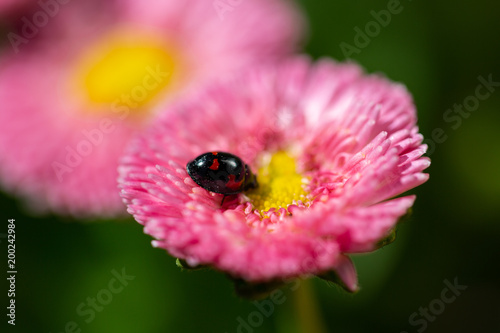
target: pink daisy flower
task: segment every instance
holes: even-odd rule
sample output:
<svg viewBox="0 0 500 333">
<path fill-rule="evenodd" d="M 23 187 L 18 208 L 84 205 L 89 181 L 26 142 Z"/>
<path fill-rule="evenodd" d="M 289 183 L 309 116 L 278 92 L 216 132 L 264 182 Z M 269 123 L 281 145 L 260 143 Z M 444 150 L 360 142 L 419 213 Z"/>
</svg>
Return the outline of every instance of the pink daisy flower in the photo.
<svg viewBox="0 0 500 333">
<path fill-rule="evenodd" d="M 171 0 L 142 2 L 129 0 L 117 0 L 108 2 L 75 0 L 60 5 L 57 13 L 44 25 L 36 25 L 13 32 L 10 49 L 0 55 L 0 98 L 2 105 L 0 116 L 0 178 L 5 188 L 27 198 L 30 205 L 37 209 L 83 217 L 110 216 L 126 212 L 116 189 L 118 159 L 126 143 L 149 119 L 160 102 L 165 103 L 212 78 L 220 76 L 257 62 L 274 61 L 293 51 L 300 39 L 303 26 L 299 12 L 288 1 L 274 0 L 256 0 L 242 2 L 231 11 L 226 11 L 222 20 L 212 1 L 198 0 Z"/>
<path fill-rule="evenodd" d="M 410 95 L 403 86 L 376 75 L 365 76 L 356 64 L 339 64 L 327 59 L 312 65 L 308 59 L 297 57 L 276 66 L 267 66 L 210 88 L 174 105 L 140 136 L 131 143 L 119 167 L 121 194 L 130 212 L 144 227 L 145 233 L 154 237 L 153 245 L 165 249 L 173 256 L 184 259 L 189 266 L 209 265 L 242 280 L 259 282 L 311 274 L 323 274 L 335 272 L 349 290 L 357 290 L 356 272 L 347 254 L 374 250 L 390 235 L 397 222 L 413 204 L 416 196 L 395 197 L 425 182 L 429 176 L 421 172 L 430 165 L 429 159 L 421 156 L 427 151 L 416 126 L 416 111 Z M 207 191 L 196 184 L 186 171 L 186 164 L 200 154 L 215 151 L 229 152 L 239 157 L 257 174 L 258 188 L 227 197 L 221 207 L 223 195 Z"/>
</svg>

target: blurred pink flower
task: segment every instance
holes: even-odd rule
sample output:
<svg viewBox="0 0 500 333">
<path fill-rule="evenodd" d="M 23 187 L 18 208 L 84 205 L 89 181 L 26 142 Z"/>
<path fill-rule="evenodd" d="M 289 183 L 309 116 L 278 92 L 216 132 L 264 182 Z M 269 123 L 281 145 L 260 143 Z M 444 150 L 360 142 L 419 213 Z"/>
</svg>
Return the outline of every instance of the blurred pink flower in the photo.
<svg viewBox="0 0 500 333">
<path fill-rule="evenodd" d="M 146 233 L 154 237 L 153 245 L 165 249 L 172 255 L 186 260 L 189 265 L 207 264 L 249 281 L 262 281 L 308 274 L 320 274 L 333 269 L 351 291 L 357 289 L 357 279 L 352 263 L 346 254 L 376 250 L 378 242 L 388 237 L 399 219 L 413 204 L 415 196 L 394 197 L 425 182 L 429 176 L 421 172 L 430 165 L 429 159 L 422 156 L 427 148 L 416 126 L 416 112 L 411 97 L 403 86 L 376 75 L 365 76 L 356 64 L 338 64 L 330 60 L 324 60 L 312 65 L 308 59 L 297 57 L 276 66 L 265 66 L 196 94 L 166 110 L 141 136 L 132 141 L 119 168 L 121 193 L 130 213 L 143 225 Z M 200 154 L 212 151 L 226 151 L 239 156 L 256 174 L 260 188 L 226 198 L 221 208 L 222 195 L 209 192 L 195 184 L 186 171 L 186 163 Z"/>
<path fill-rule="evenodd" d="M 256 63 L 277 60 L 293 51 L 302 37 L 303 23 L 299 11 L 286 0 L 245 0 L 222 18 L 210 0 L 178 0 L 150 1 L 116 0 L 107 2 L 74 0 L 52 7 L 50 16 L 42 7 L 36 17 L 28 15 L 19 28 L 8 35 L 12 46 L 0 55 L 0 99 L 2 103 L 0 118 L 0 180 L 5 189 L 25 197 L 31 208 L 82 217 L 110 216 L 126 213 L 116 188 L 118 159 L 126 143 L 150 118 L 158 104 L 164 104 L 208 80 Z"/>
<path fill-rule="evenodd" d="M 20 13 L 20 11 L 29 5 L 33 5 L 35 2 L 35 0 L 0 0 L 0 18 L 3 19 L 9 19 L 9 16 L 12 15 L 17 18 Z"/>
</svg>

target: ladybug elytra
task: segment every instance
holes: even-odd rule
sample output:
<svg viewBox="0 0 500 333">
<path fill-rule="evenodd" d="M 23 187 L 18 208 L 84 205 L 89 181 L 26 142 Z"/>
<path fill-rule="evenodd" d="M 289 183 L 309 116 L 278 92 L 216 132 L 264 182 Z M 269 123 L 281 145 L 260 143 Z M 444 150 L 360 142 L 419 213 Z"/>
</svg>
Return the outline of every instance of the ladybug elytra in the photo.
<svg viewBox="0 0 500 333">
<path fill-rule="evenodd" d="M 224 198 L 228 195 L 236 194 L 258 186 L 256 177 L 252 172 L 247 164 L 246 164 L 238 157 L 232 154 L 224 152 L 208 152 L 197 157 L 188 163 L 186 167 L 187 172 L 194 182 L 206 190 L 217 193 L 224 194 Z"/>
</svg>

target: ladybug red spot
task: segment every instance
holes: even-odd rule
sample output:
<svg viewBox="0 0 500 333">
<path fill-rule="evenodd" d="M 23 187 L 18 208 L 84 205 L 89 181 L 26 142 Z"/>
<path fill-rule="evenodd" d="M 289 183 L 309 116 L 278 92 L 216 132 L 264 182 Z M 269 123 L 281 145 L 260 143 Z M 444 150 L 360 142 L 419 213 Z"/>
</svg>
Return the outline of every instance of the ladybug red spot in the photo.
<svg viewBox="0 0 500 333">
<path fill-rule="evenodd" d="M 211 153 L 215 156 L 217 156 L 218 152 L 213 152 Z"/>
<path fill-rule="evenodd" d="M 212 164 L 209 168 L 212 170 L 218 170 L 219 166 L 219 164 L 218 159 L 214 159 L 213 163 Z"/>
<path fill-rule="evenodd" d="M 226 185 L 229 189 L 235 190 L 240 189 L 243 181 L 243 178 L 241 181 L 237 182 L 235 182 L 235 175 L 230 174 L 229 177 L 229 179 Z"/>
</svg>

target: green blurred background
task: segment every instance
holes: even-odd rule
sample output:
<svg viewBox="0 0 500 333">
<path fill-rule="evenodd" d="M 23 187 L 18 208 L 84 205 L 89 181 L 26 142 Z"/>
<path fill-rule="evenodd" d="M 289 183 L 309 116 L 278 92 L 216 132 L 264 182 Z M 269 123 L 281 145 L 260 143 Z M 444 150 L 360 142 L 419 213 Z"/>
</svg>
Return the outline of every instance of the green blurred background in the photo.
<svg viewBox="0 0 500 333">
<path fill-rule="evenodd" d="M 239 328 L 239 332 L 275 332 L 286 333 L 313 332 L 301 326 L 304 322 L 318 320 L 310 315 L 317 311 L 324 332 L 461 332 L 500 332 L 500 290 L 497 266 L 500 256 L 500 137 L 497 133 L 500 122 L 500 86 L 457 126 L 442 119 L 446 110 L 474 95 L 481 76 L 500 82 L 500 5 L 486 0 L 466 1 L 437 1 L 401 0 L 402 11 L 391 16 L 391 22 L 372 37 L 367 44 L 349 57 L 371 72 L 383 72 L 391 79 L 405 84 L 414 96 L 418 110 L 420 131 L 435 144 L 429 154 L 432 160 L 430 181 L 411 192 L 418 196 L 411 219 L 401 225 L 394 243 L 372 254 L 355 256 L 361 287 L 360 293 L 350 295 L 317 279 L 283 288 L 283 300 L 258 327 Z M 124 222 L 80 223 L 55 216 L 31 217 L 15 198 L 1 193 L 2 235 L 7 232 L 7 218 L 16 218 L 17 280 L 17 311 L 15 332 L 64 332 L 68 322 L 74 321 L 83 332 L 238 332 L 239 320 L 258 322 L 256 305 L 235 295 L 230 281 L 222 274 L 211 271 L 181 272 L 175 265 L 175 261 L 162 250 L 152 248 L 140 225 L 131 219 Z M 340 46 L 343 42 L 355 46 L 355 26 L 362 30 L 374 18 L 370 12 L 387 9 L 389 1 L 335 1 L 304 0 L 299 1 L 310 21 L 310 34 L 304 50 L 315 58 L 326 56 L 341 60 L 346 58 Z M 79 305 L 108 287 L 114 269 L 119 272 L 123 269 L 134 278 L 88 323 L 76 310 Z M 455 281 L 468 287 L 452 302 L 439 310 L 439 300 L 446 281 Z M 416 324 L 410 322 L 409 317 L 416 312 L 415 321 L 424 318 L 418 311 L 431 305 L 441 313 Z M 439 127 L 446 140 L 439 143 L 431 137 Z M 6 238 L 0 238 L 1 253 L 6 253 Z M 8 289 L 2 277 L 1 294 Z M 7 297 L 2 297 L 2 307 L 5 311 Z M 6 258 L 2 260 L 2 276 L 6 266 Z M 2 328 L 7 320 L 2 313 Z"/>
</svg>

